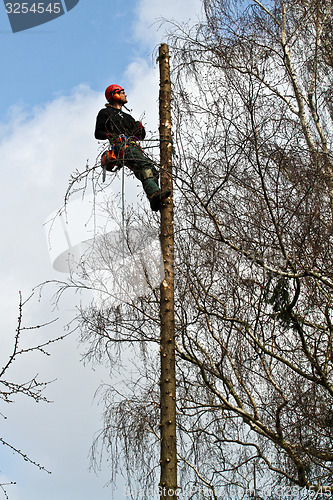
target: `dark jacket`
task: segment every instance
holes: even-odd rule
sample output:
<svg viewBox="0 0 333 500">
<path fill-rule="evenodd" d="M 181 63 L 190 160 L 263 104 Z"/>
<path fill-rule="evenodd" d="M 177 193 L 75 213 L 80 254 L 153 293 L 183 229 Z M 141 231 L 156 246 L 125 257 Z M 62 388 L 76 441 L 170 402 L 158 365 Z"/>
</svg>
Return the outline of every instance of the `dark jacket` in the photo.
<svg viewBox="0 0 333 500">
<path fill-rule="evenodd" d="M 110 137 L 106 134 L 109 134 L 115 138 L 120 135 L 125 135 L 128 137 L 134 137 L 138 139 L 145 139 L 145 130 L 141 123 L 137 121 L 129 114 L 123 112 L 122 110 L 111 107 L 113 106 L 105 105 L 107 106 L 99 111 L 96 122 L 95 134 L 95 138 L 101 140 L 105 140 Z"/>
</svg>

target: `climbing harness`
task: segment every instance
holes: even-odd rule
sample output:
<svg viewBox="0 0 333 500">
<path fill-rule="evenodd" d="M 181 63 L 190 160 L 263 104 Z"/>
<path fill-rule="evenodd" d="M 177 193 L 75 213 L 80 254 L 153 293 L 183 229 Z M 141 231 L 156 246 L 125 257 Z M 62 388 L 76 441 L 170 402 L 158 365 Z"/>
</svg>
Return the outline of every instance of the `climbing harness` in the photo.
<svg viewBox="0 0 333 500">
<path fill-rule="evenodd" d="M 134 146 L 139 148 L 143 151 L 141 147 L 138 143 L 138 139 L 135 137 L 131 137 L 129 138 L 125 135 L 119 135 L 111 141 L 111 140 L 107 151 L 104 152 L 101 157 L 101 166 L 103 170 L 103 175 L 102 179 L 105 183 L 106 176 L 106 172 L 115 172 L 119 170 L 123 167 L 123 161 L 119 160 L 123 160 L 125 151 L 129 146 Z M 117 143 L 124 143 L 119 152 L 117 157 L 115 150 Z"/>
<path fill-rule="evenodd" d="M 122 160 L 126 149 L 130 146 L 134 146 L 137 147 L 142 150 L 141 146 L 139 145 L 138 140 L 135 136 L 131 137 L 127 137 L 127 136 L 122 134 L 122 135 L 117 136 L 115 140 L 116 143 L 124 143 L 124 145 L 121 149 L 119 153 L 119 158 Z"/>
</svg>

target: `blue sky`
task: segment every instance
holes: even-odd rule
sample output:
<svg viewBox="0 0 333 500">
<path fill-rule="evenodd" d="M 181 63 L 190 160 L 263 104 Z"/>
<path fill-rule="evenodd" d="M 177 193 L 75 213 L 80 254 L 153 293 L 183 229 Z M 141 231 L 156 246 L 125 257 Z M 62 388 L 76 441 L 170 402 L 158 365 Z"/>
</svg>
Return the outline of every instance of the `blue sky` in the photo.
<svg viewBox="0 0 333 500">
<path fill-rule="evenodd" d="M 0 28 L 2 77 L 0 81 L 0 159 L 1 171 L 0 196 L 1 221 L 0 272 L 0 303 L 1 331 L 0 364 L 5 362 L 10 352 L 17 321 L 18 290 L 27 298 L 34 286 L 45 280 L 65 278 L 52 269 L 44 223 L 54 211 L 60 208 L 70 175 L 76 168 L 83 169 L 87 161 L 94 165 L 99 146 L 93 136 L 96 114 L 105 103 L 104 90 L 110 83 L 119 83 L 126 88 L 130 106 L 135 117 L 143 116 L 148 130 L 156 131 L 158 123 L 158 73 L 152 55 L 160 43 L 165 41 L 163 29 L 159 30 L 157 20 L 162 17 L 179 21 L 196 20 L 201 8 L 200 0 L 80 0 L 79 4 L 63 16 L 39 27 L 13 34 L 2 2 L 0 2 Z M 101 382 L 120 383 L 110 378 L 108 368 L 86 366 L 80 361 L 83 349 L 74 337 L 52 347 L 51 357 L 35 356 L 20 359 L 10 375 L 14 380 L 25 380 L 39 372 L 41 380 L 56 380 L 48 387 L 46 396 L 54 402 L 48 405 L 38 404 L 20 398 L 6 408 L 0 400 L 0 435 L 52 471 L 51 476 L 40 471 L 3 447 L 0 448 L 0 481 L 16 481 L 18 485 L 7 488 L 11 500 L 123 500 L 121 477 L 112 487 L 104 487 L 111 477 L 106 463 L 98 475 L 88 472 L 88 454 L 94 436 L 101 427 L 101 408 L 94 399 L 94 393 Z M 35 296 L 25 310 L 26 325 L 38 324 L 58 316 L 59 320 L 53 327 L 37 332 L 32 339 L 37 341 L 62 334 L 64 326 L 76 314 L 77 297 L 67 298 L 61 304 L 59 310 L 53 311 L 50 292 L 46 290 L 40 302 Z M 137 199 L 146 204 L 136 180 L 126 176 L 127 202 Z M 119 181 L 113 188 L 115 194 L 119 189 Z"/>
<path fill-rule="evenodd" d="M 5 113 L 11 105 L 19 103 L 28 108 L 42 102 L 49 100 L 62 93 L 66 93 L 79 82 L 84 83 L 95 89 L 103 88 L 106 79 L 121 75 L 124 68 L 130 60 L 139 55 L 146 55 L 141 42 L 135 39 L 134 24 L 136 20 L 138 4 L 135 0 L 118 0 L 113 7 L 111 0 L 81 0 L 76 7 L 62 16 L 48 23 L 32 29 L 12 34 L 3 3 L 0 4 L 0 41 L 2 38 L 1 65 L 4 77 L 1 82 L 0 107 L 1 116 Z"/>
</svg>

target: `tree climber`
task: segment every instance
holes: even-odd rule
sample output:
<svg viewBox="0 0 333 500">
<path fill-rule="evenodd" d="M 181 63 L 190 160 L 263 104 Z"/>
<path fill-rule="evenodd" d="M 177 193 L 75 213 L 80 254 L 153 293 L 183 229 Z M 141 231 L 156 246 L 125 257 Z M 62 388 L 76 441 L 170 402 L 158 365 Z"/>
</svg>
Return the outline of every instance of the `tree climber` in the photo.
<svg viewBox="0 0 333 500">
<path fill-rule="evenodd" d="M 99 111 L 96 122 L 95 134 L 95 138 L 101 140 L 109 140 L 111 145 L 112 153 L 116 161 L 122 160 L 133 172 L 138 179 L 142 182 L 143 188 L 150 202 L 151 209 L 155 212 L 159 210 L 163 201 L 170 196 L 171 192 L 170 190 L 161 191 L 158 185 L 159 174 L 153 163 L 143 152 L 138 141 L 145 139 L 145 130 L 143 126 L 139 121 L 135 121 L 132 116 L 122 111 L 122 107 L 127 103 L 127 96 L 123 88 L 118 85 L 109 85 L 105 92 L 105 96 L 108 102 L 103 109 Z"/>
</svg>

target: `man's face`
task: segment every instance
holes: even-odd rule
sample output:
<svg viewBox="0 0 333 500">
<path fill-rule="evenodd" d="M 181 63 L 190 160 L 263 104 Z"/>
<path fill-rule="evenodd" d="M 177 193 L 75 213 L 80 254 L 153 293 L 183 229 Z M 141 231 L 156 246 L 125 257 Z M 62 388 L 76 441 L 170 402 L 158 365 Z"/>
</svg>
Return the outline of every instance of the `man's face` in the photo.
<svg viewBox="0 0 333 500">
<path fill-rule="evenodd" d="M 129 101 L 127 101 L 127 96 L 124 90 L 123 90 L 119 92 L 119 95 L 121 99 L 120 98 L 120 102 L 121 104 L 125 104 Z"/>
</svg>

